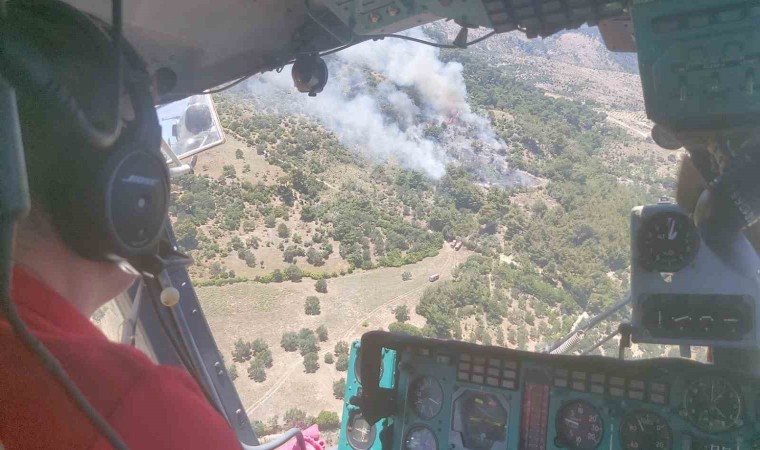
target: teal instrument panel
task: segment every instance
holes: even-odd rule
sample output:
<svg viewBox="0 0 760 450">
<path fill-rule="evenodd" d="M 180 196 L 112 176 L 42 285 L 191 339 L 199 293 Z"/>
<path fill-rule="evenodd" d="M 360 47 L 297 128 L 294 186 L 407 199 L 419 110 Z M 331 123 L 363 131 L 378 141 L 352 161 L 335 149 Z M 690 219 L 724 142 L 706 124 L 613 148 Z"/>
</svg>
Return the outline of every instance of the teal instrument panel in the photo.
<svg viewBox="0 0 760 450">
<path fill-rule="evenodd" d="M 361 382 L 349 373 L 339 448 L 347 450 L 392 449 L 427 450 L 481 450 L 504 449 L 537 450 L 760 450 L 760 380 L 752 375 L 724 370 L 680 358 L 636 361 L 622 361 L 610 358 L 538 354 L 462 343 L 447 346 L 447 341 L 416 339 L 417 345 L 382 350 L 382 374 L 379 385 L 395 398 L 395 411 L 373 425 L 362 419 L 361 401 Z M 355 366 L 360 347 L 358 342 L 353 344 L 350 369 Z"/>
<path fill-rule="evenodd" d="M 368 424 L 363 418 L 359 408 L 350 404 L 350 399 L 356 397 L 360 394 L 362 377 L 359 363 L 361 354 L 359 340 L 351 345 L 344 398 L 344 403 L 340 435 L 339 448 L 351 450 L 378 450 L 391 447 L 383 447 L 381 443 L 384 439 L 387 443 L 389 438 L 388 434 L 392 428 L 393 418 L 386 418 L 373 425 Z M 383 353 L 379 386 L 386 388 L 395 388 L 395 359 L 396 351 L 384 349 Z"/>
</svg>

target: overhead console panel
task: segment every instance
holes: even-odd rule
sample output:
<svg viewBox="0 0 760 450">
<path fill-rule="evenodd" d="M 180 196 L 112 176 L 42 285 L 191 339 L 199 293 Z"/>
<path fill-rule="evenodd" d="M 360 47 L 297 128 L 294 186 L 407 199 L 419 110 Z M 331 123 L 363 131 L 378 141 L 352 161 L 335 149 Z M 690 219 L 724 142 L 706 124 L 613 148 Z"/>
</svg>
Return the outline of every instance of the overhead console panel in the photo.
<svg viewBox="0 0 760 450">
<path fill-rule="evenodd" d="M 361 354 L 361 384 L 350 372 L 339 448 L 347 450 L 391 449 L 460 450 L 485 450 L 508 449 L 531 450 L 563 449 L 574 450 L 739 450 L 760 448 L 760 378 L 743 373 L 728 371 L 683 359 L 625 361 L 609 358 L 540 354 L 487 346 L 398 335 L 382 332 L 370 332 L 352 347 L 352 363 Z"/>
<path fill-rule="evenodd" d="M 370 35 L 392 33 L 442 18 L 452 19 L 462 26 L 473 27 L 481 26 L 493 29 L 497 32 L 506 32 L 516 30 L 524 30 L 529 37 L 546 36 L 563 29 L 576 28 L 585 23 L 595 25 L 601 19 L 622 15 L 624 2 L 604 0 L 579 0 L 569 1 L 547 0 L 345 0 L 325 0 L 326 4 L 335 15 L 355 33 L 361 35 Z"/>
</svg>

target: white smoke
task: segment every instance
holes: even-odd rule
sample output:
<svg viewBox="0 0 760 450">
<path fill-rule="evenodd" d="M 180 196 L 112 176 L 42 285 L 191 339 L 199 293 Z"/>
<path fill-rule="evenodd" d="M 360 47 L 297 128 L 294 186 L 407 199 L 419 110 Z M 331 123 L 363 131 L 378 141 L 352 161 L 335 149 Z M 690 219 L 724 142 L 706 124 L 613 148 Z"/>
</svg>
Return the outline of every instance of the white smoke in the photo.
<svg viewBox="0 0 760 450">
<path fill-rule="evenodd" d="M 295 91 L 289 71 L 266 73 L 250 81 L 248 87 L 254 95 L 267 102 L 274 102 L 287 111 L 306 114 L 320 121 L 325 128 L 336 134 L 346 146 L 374 160 L 396 160 L 404 167 L 424 172 L 435 179 L 444 174 L 446 165 L 452 162 L 469 165 L 478 170 L 496 170 L 501 178 L 508 177 L 512 181 L 496 181 L 500 183 L 514 183 L 514 174 L 509 171 L 502 155 L 506 154 L 505 145 L 494 133 L 486 119 L 473 112 L 468 102 L 462 64 L 442 61 L 436 48 L 401 40 L 386 39 L 380 41 L 363 43 L 326 58 L 330 73 L 330 78 L 323 92 L 312 98 Z M 412 30 L 412 36 L 428 39 L 418 30 Z"/>
</svg>

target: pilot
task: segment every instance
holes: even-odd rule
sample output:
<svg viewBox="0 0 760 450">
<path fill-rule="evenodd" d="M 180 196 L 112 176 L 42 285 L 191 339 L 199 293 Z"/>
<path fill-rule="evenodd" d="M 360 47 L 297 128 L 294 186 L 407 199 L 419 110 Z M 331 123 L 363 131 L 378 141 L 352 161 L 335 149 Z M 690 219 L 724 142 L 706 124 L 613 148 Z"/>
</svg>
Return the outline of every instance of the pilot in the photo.
<svg viewBox="0 0 760 450">
<path fill-rule="evenodd" d="M 217 449 L 240 448 L 236 435 L 220 414 L 211 406 L 196 383 L 187 372 L 178 368 L 157 365 L 135 348 L 111 342 L 88 320 L 94 311 L 129 287 L 136 278 L 113 263 L 84 259 L 65 244 L 53 225 L 50 211 L 45 207 L 63 186 L 51 186 L 49 156 L 78 144 L 67 140 L 54 113 L 38 106 L 34 99 L 17 89 L 18 106 L 32 195 L 32 211 L 19 225 L 14 245 L 12 298 L 28 328 L 57 358 L 84 395 L 131 449 Z M 109 444 L 72 401 L 55 378 L 43 366 L 40 359 L 21 343 L 4 318 L 0 320 L 0 449 L 95 449 L 110 448 Z M 109 102 L 107 64 L 91 51 L 92 45 L 66 17 L 58 17 L 54 25 L 55 33 L 28 27 L 37 47 L 56 63 L 60 77 L 81 105 L 104 114 L 113 109 Z M 122 120 L 129 120 L 135 115 L 127 96 L 122 96 Z"/>
</svg>

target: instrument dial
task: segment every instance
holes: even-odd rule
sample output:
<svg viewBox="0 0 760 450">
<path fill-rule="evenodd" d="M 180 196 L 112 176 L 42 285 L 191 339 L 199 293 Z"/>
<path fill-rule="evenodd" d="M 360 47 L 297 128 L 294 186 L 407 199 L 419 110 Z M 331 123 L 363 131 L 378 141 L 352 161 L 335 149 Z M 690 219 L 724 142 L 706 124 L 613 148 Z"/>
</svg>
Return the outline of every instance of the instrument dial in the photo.
<svg viewBox="0 0 760 450">
<path fill-rule="evenodd" d="M 415 413 L 420 417 L 424 419 L 430 419 L 436 416 L 441 411 L 443 400 L 443 391 L 441 385 L 434 377 L 428 376 L 424 376 L 414 381 L 411 387 L 410 397 Z"/>
<path fill-rule="evenodd" d="M 741 398 L 735 387 L 724 378 L 713 376 L 707 376 L 698 379 L 689 384 L 684 394 L 684 400 L 683 404 L 685 416 L 702 431 L 710 433 L 718 433 L 732 429 L 740 422 L 741 410 Z"/>
<path fill-rule="evenodd" d="M 473 450 L 490 450 L 496 441 L 505 441 L 508 413 L 494 394 L 472 392 L 462 402 L 462 414 L 464 418 L 464 425 L 463 442 L 466 448 Z"/>
<path fill-rule="evenodd" d="M 669 273 L 676 272 L 682 269 L 692 262 L 696 256 L 699 247 L 700 239 L 698 232 L 690 217 L 682 213 L 671 211 L 658 213 L 647 218 L 643 221 L 638 232 L 638 244 L 639 262 L 646 270 Z"/>
<path fill-rule="evenodd" d="M 603 434 L 603 422 L 597 409 L 592 405 L 585 401 L 577 400 L 566 404 L 557 412 L 557 432 L 558 444 L 568 448 L 582 450 L 591 450 L 596 448 L 602 440 Z"/>
<path fill-rule="evenodd" d="M 404 441 L 403 450 L 437 450 L 437 440 L 435 435 L 430 428 L 423 426 L 416 426 L 409 431 Z"/>
<path fill-rule="evenodd" d="M 376 435 L 376 430 L 375 426 L 371 426 L 363 417 L 359 411 L 352 411 L 347 424 L 347 439 L 350 446 L 356 450 L 368 450 L 374 442 Z"/>
<path fill-rule="evenodd" d="M 647 411 L 637 411 L 626 415 L 621 421 L 620 430 L 620 439 L 621 445 L 624 450 L 670 450 L 672 446 L 672 432 L 670 427 L 666 421 L 660 415 Z"/>
</svg>

